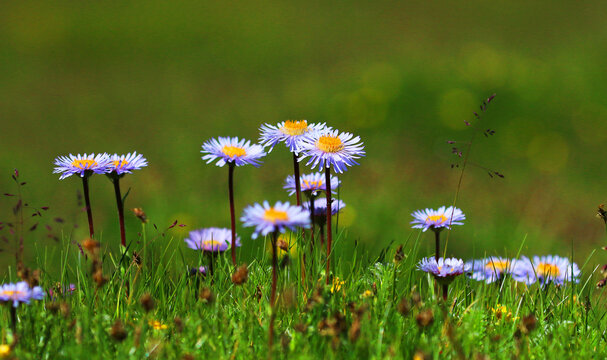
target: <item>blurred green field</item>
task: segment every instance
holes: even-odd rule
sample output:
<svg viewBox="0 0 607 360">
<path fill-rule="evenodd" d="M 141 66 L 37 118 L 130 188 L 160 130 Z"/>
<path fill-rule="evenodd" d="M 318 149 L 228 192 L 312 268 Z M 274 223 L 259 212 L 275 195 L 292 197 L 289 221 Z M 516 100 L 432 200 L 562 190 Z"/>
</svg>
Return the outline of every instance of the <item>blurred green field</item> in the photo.
<svg viewBox="0 0 607 360">
<path fill-rule="evenodd" d="M 457 187 L 458 171 L 449 168 L 453 158 L 446 140 L 467 140 L 471 134 L 463 124 L 486 96 L 498 94 L 485 116 L 486 126 L 496 131 L 494 138 L 475 142 L 470 159 L 507 175 L 505 179 L 490 179 L 484 171 L 471 167 L 465 175 L 458 205 L 468 216 L 467 224 L 451 234 L 449 253 L 466 259 L 474 254 L 515 254 L 525 238 L 523 254 L 558 252 L 566 256 L 574 243 L 575 257 L 579 263 L 604 242 L 602 223 L 594 217 L 595 207 L 607 198 L 602 176 L 607 172 L 603 149 L 607 136 L 606 71 L 605 67 L 607 28 L 603 19 L 607 2 L 517 1 L 507 3 L 478 1 L 425 3 L 345 1 L 326 3 L 267 1 L 221 2 L 3 2 L 0 11 L 0 193 L 16 191 L 10 176 L 17 167 L 27 183 L 25 197 L 31 205 L 52 207 L 45 216 L 56 232 L 71 233 L 74 222 L 81 226 L 73 232 L 74 241 L 86 237 L 86 216 L 75 203 L 80 182 L 73 178 L 61 181 L 52 173 L 54 157 L 67 153 L 140 151 L 149 161 L 149 167 L 125 178 L 123 186 L 132 188 L 126 206 L 144 208 L 152 222 L 165 228 L 176 219 L 188 226 L 173 233 L 180 238 L 196 226 L 228 226 L 227 169 L 205 164 L 200 158 L 200 144 L 214 136 L 237 136 L 256 140 L 260 123 L 305 118 L 312 122 L 320 121 L 362 136 L 368 156 L 342 176 L 341 198 L 348 204 L 339 225 L 347 231 L 346 238 L 375 254 L 392 241 L 403 242 L 410 234 L 411 211 L 451 203 Z M 244 166 L 236 170 L 237 213 L 253 201 L 287 199 L 281 183 L 292 170 L 288 151 L 278 146 L 259 169 Z M 92 178 L 92 199 L 96 224 L 106 242 L 117 243 L 118 229 L 111 183 L 102 177 Z M 34 248 L 59 247 L 39 229 L 26 239 L 30 258 Z M 0 199 L 0 219 L 10 222 L 14 198 Z M 0 273 L 13 263 L 9 245 L 0 256 Z M 127 216 L 128 237 L 136 237 L 139 226 L 135 216 Z M 246 249 L 262 245 L 249 240 L 250 230 L 239 228 Z M 53 223 L 55 216 L 67 219 L 63 224 Z"/>
</svg>

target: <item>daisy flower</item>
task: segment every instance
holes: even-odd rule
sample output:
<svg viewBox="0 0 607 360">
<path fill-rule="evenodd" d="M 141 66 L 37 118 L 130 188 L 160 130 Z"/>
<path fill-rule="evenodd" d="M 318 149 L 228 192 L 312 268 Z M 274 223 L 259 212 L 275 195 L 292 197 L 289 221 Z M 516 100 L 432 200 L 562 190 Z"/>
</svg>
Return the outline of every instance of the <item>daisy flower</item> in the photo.
<svg viewBox="0 0 607 360">
<path fill-rule="evenodd" d="M 284 233 L 287 228 L 294 231 L 296 227 L 302 227 L 306 228 L 310 226 L 310 215 L 308 211 L 298 206 L 292 206 L 287 202 L 277 202 L 274 206 L 270 206 L 268 202 L 264 200 L 263 205 L 257 204 L 246 207 L 241 218 L 245 227 L 255 227 L 254 233 L 252 237 L 254 239 L 260 235 L 265 236 L 273 232 L 278 233 Z"/>
<path fill-rule="evenodd" d="M 300 185 L 301 191 L 309 197 L 316 197 L 320 191 L 326 191 L 325 176 L 323 173 L 318 172 L 316 173 L 306 174 L 301 176 L 300 181 Z M 295 176 L 289 175 L 286 179 L 283 188 L 287 190 L 289 195 L 291 196 L 296 193 L 296 185 Z M 335 176 L 331 175 L 331 187 L 333 195 L 336 189 L 340 184 L 340 180 Z"/>
<path fill-rule="evenodd" d="M 37 286 L 31 289 L 27 282 L 22 281 L 15 284 L 11 283 L 0 286 L 0 301 L 8 303 L 12 302 L 13 307 L 17 308 L 20 303 L 30 304 L 30 300 L 39 300 L 43 299 L 44 295 L 42 288 Z"/>
<path fill-rule="evenodd" d="M 506 275 L 511 274 L 513 268 L 516 267 L 517 260 L 498 257 L 489 257 L 483 259 L 470 261 L 465 264 L 465 269 L 466 273 L 470 273 L 471 278 L 478 281 L 484 281 L 488 284 L 504 278 Z"/>
<path fill-rule="evenodd" d="M 434 257 L 423 258 L 418 264 L 417 268 L 422 271 L 432 274 L 440 283 L 449 283 L 454 280 L 455 277 L 464 273 L 464 264 L 463 260 L 455 258 L 439 258 L 437 262 Z"/>
<path fill-rule="evenodd" d="M 189 248 L 195 250 L 201 250 L 207 252 L 215 252 L 213 253 L 224 252 L 230 248 L 231 230 L 224 228 L 216 228 L 212 227 L 192 231 L 189 233 L 189 237 L 184 240 Z M 241 245 L 239 236 L 236 236 L 236 246 L 240 247 Z"/>
<path fill-rule="evenodd" d="M 273 147 L 280 142 L 284 142 L 292 153 L 299 154 L 305 137 L 310 135 L 312 133 L 326 129 L 326 123 L 318 123 L 308 124 L 306 120 L 288 120 L 277 124 L 278 125 L 263 124 L 260 128 L 260 135 L 259 142 L 264 146 L 269 146 L 269 152 L 272 151 Z"/>
<path fill-rule="evenodd" d="M 299 159 L 300 161 L 309 156 L 308 162 L 305 165 L 311 165 L 313 168 L 318 167 L 319 171 L 332 166 L 339 174 L 346 171 L 348 166 L 359 165 L 355 160 L 365 155 L 364 146 L 359 137 L 347 132 L 340 133 L 339 131 L 329 128 L 325 130 L 313 132 L 308 136 L 303 139 L 301 147 L 302 151 L 302 155 Z"/>
<path fill-rule="evenodd" d="M 445 228 L 450 228 L 450 225 L 463 225 L 463 220 L 465 220 L 465 215 L 461 210 L 452 206 L 448 207 L 442 206 L 437 210 L 429 209 L 419 210 L 413 213 L 414 220 L 410 223 L 415 225 L 411 227 L 422 229 L 425 233 L 429 228 L 435 231 L 439 231 Z"/>
<path fill-rule="evenodd" d="M 557 285 L 562 285 L 566 282 L 572 281 L 572 274 L 574 282 L 579 282 L 579 276 L 581 272 L 577 265 L 570 262 L 568 258 L 550 255 L 539 257 L 534 255 L 533 260 L 523 256 L 512 270 L 512 275 L 515 280 L 522 282 L 528 285 L 538 282 L 543 286 L 552 282 Z"/>
<path fill-rule="evenodd" d="M 147 166 L 147 160 L 140 154 L 136 152 L 121 155 L 115 154 L 108 156 L 110 161 L 108 163 L 106 169 L 108 173 L 117 175 L 122 176 L 126 173 L 130 173 L 134 170 L 138 170 L 142 168 Z"/>
<path fill-rule="evenodd" d="M 84 156 L 79 154 L 75 156 L 71 154 L 67 156 L 60 156 L 56 158 L 54 162 L 55 168 L 53 173 L 60 173 L 60 180 L 64 179 L 75 174 L 77 174 L 83 177 L 94 174 L 103 174 L 107 172 L 106 166 L 110 160 L 107 154 L 96 154 L 92 153 L 88 155 L 85 152 Z"/>
<path fill-rule="evenodd" d="M 314 199 L 314 216 L 317 217 L 326 218 L 327 211 L 327 203 L 325 198 Z M 335 215 L 341 211 L 346 205 L 342 200 L 332 199 L 331 206 L 331 215 Z M 310 203 L 307 202 L 302 205 L 306 210 L 310 210 Z"/>
<path fill-rule="evenodd" d="M 217 137 L 209 140 L 202 145 L 201 153 L 206 154 L 201 158 L 209 163 L 217 160 L 216 165 L 222 167 L 227 163 L 232 163 L 236 166 L 240 166 L 250 164 L 256 167 L 260 167 L 260 159 L 266 155 L 262 146 L 257 144 L 251 144 L 251 142 L 244 139 L 239 140 L 238 137 Z"/>
</svg>

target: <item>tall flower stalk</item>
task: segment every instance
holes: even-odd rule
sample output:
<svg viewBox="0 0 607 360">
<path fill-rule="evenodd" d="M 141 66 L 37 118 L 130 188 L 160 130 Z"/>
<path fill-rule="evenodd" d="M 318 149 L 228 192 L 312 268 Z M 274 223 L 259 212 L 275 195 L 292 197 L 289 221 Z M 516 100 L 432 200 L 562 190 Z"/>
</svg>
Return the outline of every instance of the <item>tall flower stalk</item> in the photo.
<svg viewBox="0 0 607 360">
<path fill-rule="evenodd" d="M 463 225 L 463 222 L 466 218 L 464 213 L 459 209 L 451 206 L 449 207 L 442 206 L 437 210 L 429 209 L 429 208 L 412 213 L 414 219 L 411 223 L 413 228 L 421 229 L 424 232 L 430 229 L 434 232 L 435 238 L 435 252 L 434 257 L 437 262 L 440 257 L 440 233 L 445 228 L 450 229 L 452 225 Z"/>
<path fill-rule="evenodd" d="M 235 137 L 217 137 L 209 140 L 202 145 L 201 153 L 206 154 L 201 158 L 209 163 L 217 160 L 216 165 L 222 168 L 227 162 L 228 166 L 228 192 L 230 207 L 231 235 L 231 253 L 233 266 L 237 266 L 236 255 L 236 231 L 233 180 L 234 167 L 249 164 L 259 168 L 260 164 L 260 159 L 266 155 L 262 146 L 257 144 L 253 144 L 249 141 Z"/>
<path fill-rule="evenodd" d="M 188 238 L 184 240 L 186 244 L 190 249 L 202 251 L 208 258 L 208 266 L 210 275 L 213 280 L 214 274 L 214 262 L 218 255 L 230 249 L 232 236 L 233 232 L 229 229 L 212 227 L 190 231 Z M 236 234 L 235 239 L 235 244 L 238 248 L 241 246 L 240 239 Z"/>
<path fill-rule="evenodd" d="M 277 287 L 277 245 L 279 233 L 284 233 L 287 228 L 293 231 L 298 227 L 306 228 L 310 226 L 310 217 L 308 212 L 299 206 L 292 206 L 287 202 L 278 202 L 271 207 L 267 201 L 264 201 L 263 205 L 257 204 L 245 208 L 241 220 L 245 227 L 256 227 L 252 236 L 253 240 L 260 235 L 263 236 L 271 235 L 272 249 L 272 280 L 270 302 L 272 313 L 270 319 L 268 343 L 271 350 L 273 344 L 274 330 L 275 306 Z"/>
<path fill-rule="evenodd" d="M 94 238 L 94 228 L 92 211 L 89 190 L 89 179 L 92 174 L 103 174 L 107 172 L 106 166 L 107 166 L 110 160 L 108 154 L 99 154 L 95 155 L 94 153 L 87 155 L 86 152 L 83 156 L 79 154 L 75 156 L 71 154 L 67 156 L 60 156 L 55 159 L 54 163 L 55 167 L 53 173 L 60 173 L 60 181 L 77 173 L 82 178 L 83 192 L 87 214 L 87 218 L 89 227 L 89 234 L 90 238 Z"/>
<path fill-rule="evenodd" d="M 107 175 L 112 182 L 113 183 L 119 221 L 121 245 L 124 249 L 127 246 L 125 225 L 124 220 L 124 198 L 122 195 L 120 187 L 120 180 L 125 174 L 130 173 L 134 170 L 138 170 L 146 166 L 147 166 L 147 160 L 140 154 L 133 152 L 126 155 L 113 154 L 110 158 L 110 160 L 106 167 Z"/>
<path fill-rule="evenodd" d="M 334 168 L 336 172 L 341 173 L 347 170 L 348 166 L 358 165 L 357 159 L 365 155 L 364 146 L 359 137 L 349 133 L 341 133 L 337 130 L 330 129 L 326 129 L 312 134 L 304 140 L 302 147 L 303 153 L 300 161 L 309 156 L 307 164 L 313 167 L 317 167 L 325 172 L 325 191 L 327 206 L 327 256 L 326 283 L 330 284 L 330 262 L 332 239 L 331 198 L 331 168 Z"/>
</svg>

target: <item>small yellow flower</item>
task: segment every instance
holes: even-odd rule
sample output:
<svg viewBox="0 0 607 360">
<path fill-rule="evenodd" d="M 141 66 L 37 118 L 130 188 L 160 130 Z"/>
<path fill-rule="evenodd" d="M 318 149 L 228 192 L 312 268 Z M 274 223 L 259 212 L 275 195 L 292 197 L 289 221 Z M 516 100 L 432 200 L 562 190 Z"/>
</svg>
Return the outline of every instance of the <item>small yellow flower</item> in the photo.
<svg viewBox="0 0 607 360">
<path fill-rule="evenodd" d="M 371 290 L 365 290 L 363 294 L 361 295 L 365 298 L 368 298 L 373 297 L 374 294 L 373 293 Z"/>
<path fill-rule="evenodd" d="M 169 327 L 165 324 L 160 323 L 159 321 L 155 320 L 154 321 L 150 320 L 148 323 L 153 329 L 158 330 L 164 330 L 168 328 Z"/>
<path fill-rule="evenodd" d="M 1 344 L 0 347 L 0 358 L 7 358 L 11 353 L 11 349 L 9 345 L 5 344 Z"/>
<path fill-rule="evenodd" d="M 503 305 L 499 304 L 497 304 L 496 308 L 492 308 L 491 310 L 497 320 L 505 319 L 507 321 L 513 321 L 518 320 L 518 317 L 513 317 L 513 315 L 511 311 L 509 311 L 507 307 Z"/>
<path fill-rule="evenodd" d="M 331 293 L 335 293 L 340 291 L 345 282 L 341 280 L 337 277 L 334 277 L 331 289 Z"/>
</svg>

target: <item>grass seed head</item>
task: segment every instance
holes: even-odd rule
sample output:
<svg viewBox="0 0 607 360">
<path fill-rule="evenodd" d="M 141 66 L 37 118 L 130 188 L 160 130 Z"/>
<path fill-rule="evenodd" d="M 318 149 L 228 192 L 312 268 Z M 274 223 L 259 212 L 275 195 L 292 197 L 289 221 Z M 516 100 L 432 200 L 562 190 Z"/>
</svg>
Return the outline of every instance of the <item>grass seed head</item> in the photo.
<svg viewBox="0 0 607 360">
<path fill-rule="evenodd" d="M 403 245 L 401 244 L 397 249 L 394 256 L 394 262 L 397 264 L 401 262 L 405 257 L 405 255 L 403 249 Z"/>
<path fill-rule="evenodd" d="M 132 210 L 135 216 L 144 224 L 148 222 L 148 219 L 145 212 L 144 212 L 142 208 L 133 208 Z"/>
<path fill-rule="evenodd" d="M 140 297 L 140 302 L 145 312 L 148 313 L 155 308 L 155 302 L 153 298 L 150 293 L 146 293 Z"/>
<path fill-rule="evenodd" d="M 87 251 L 90 255 L 94 257 L 97 256 L 100 248 L 100 243 L 92 239 L 86 239 L 81 244 L 83 249 Z"/>
<path fill-rule="evenodd" d="M 231 278 L 232 282 L 236 285 L 240 285 L 245 284 L 248 279 L 248 269 L 247 264 L 241 264 L 243 265 L 239 266 L 232 276 Z"/>
<path fill-rule="evenodd" d="M 407 316 L 410 312 L 411 308 L 411 305 L 409 301 L 404 297 L 403 297 L 397 306 L 397 309 L 399 313 L 403 316 Z"/>
<path fill-rule="evenodd" d="M 215 299 L 215 295 L 213 293 L 210 288 L 203 288 L 201 291 L 199 296 L 202 302 L 207 304 L 211 304 L 213 303 Z"/>
<path fill-rule="evenodd" d="M 421 328 L 425 328 L 433 324 L 434 319 L 434 315 L 432 310 L 431 309 L 427 309 L 422 311 L 416 316 L 416 321 L 419 327 Z"/>
<path fill-rule="evenodd" d="M 357 342 L 358 339 L 360 335 L 361 329 L 361 322 L 359 317 L 357 317 L 352 323 L 352 324 L 348 332 L 348 336 L 349 340 L 353 343 Z"/>
<path fill-rule="evenodd" d="M 184 326 L 183 322 L 181 318 L 177 316 L 177 317 L 174 318 L 174 323 L 176 331 L 179 333 L 183 332 L 184 328 Z"/>
<path fill-rule="evenodd" d="M 116 320 L 116 321 L 113 325 L 110 330 L 110 335 L 115 341 L 120 342 L 124 341 L 127 337 L 127 333 L 121 321 L 120 320 Z"/>
</svg>

